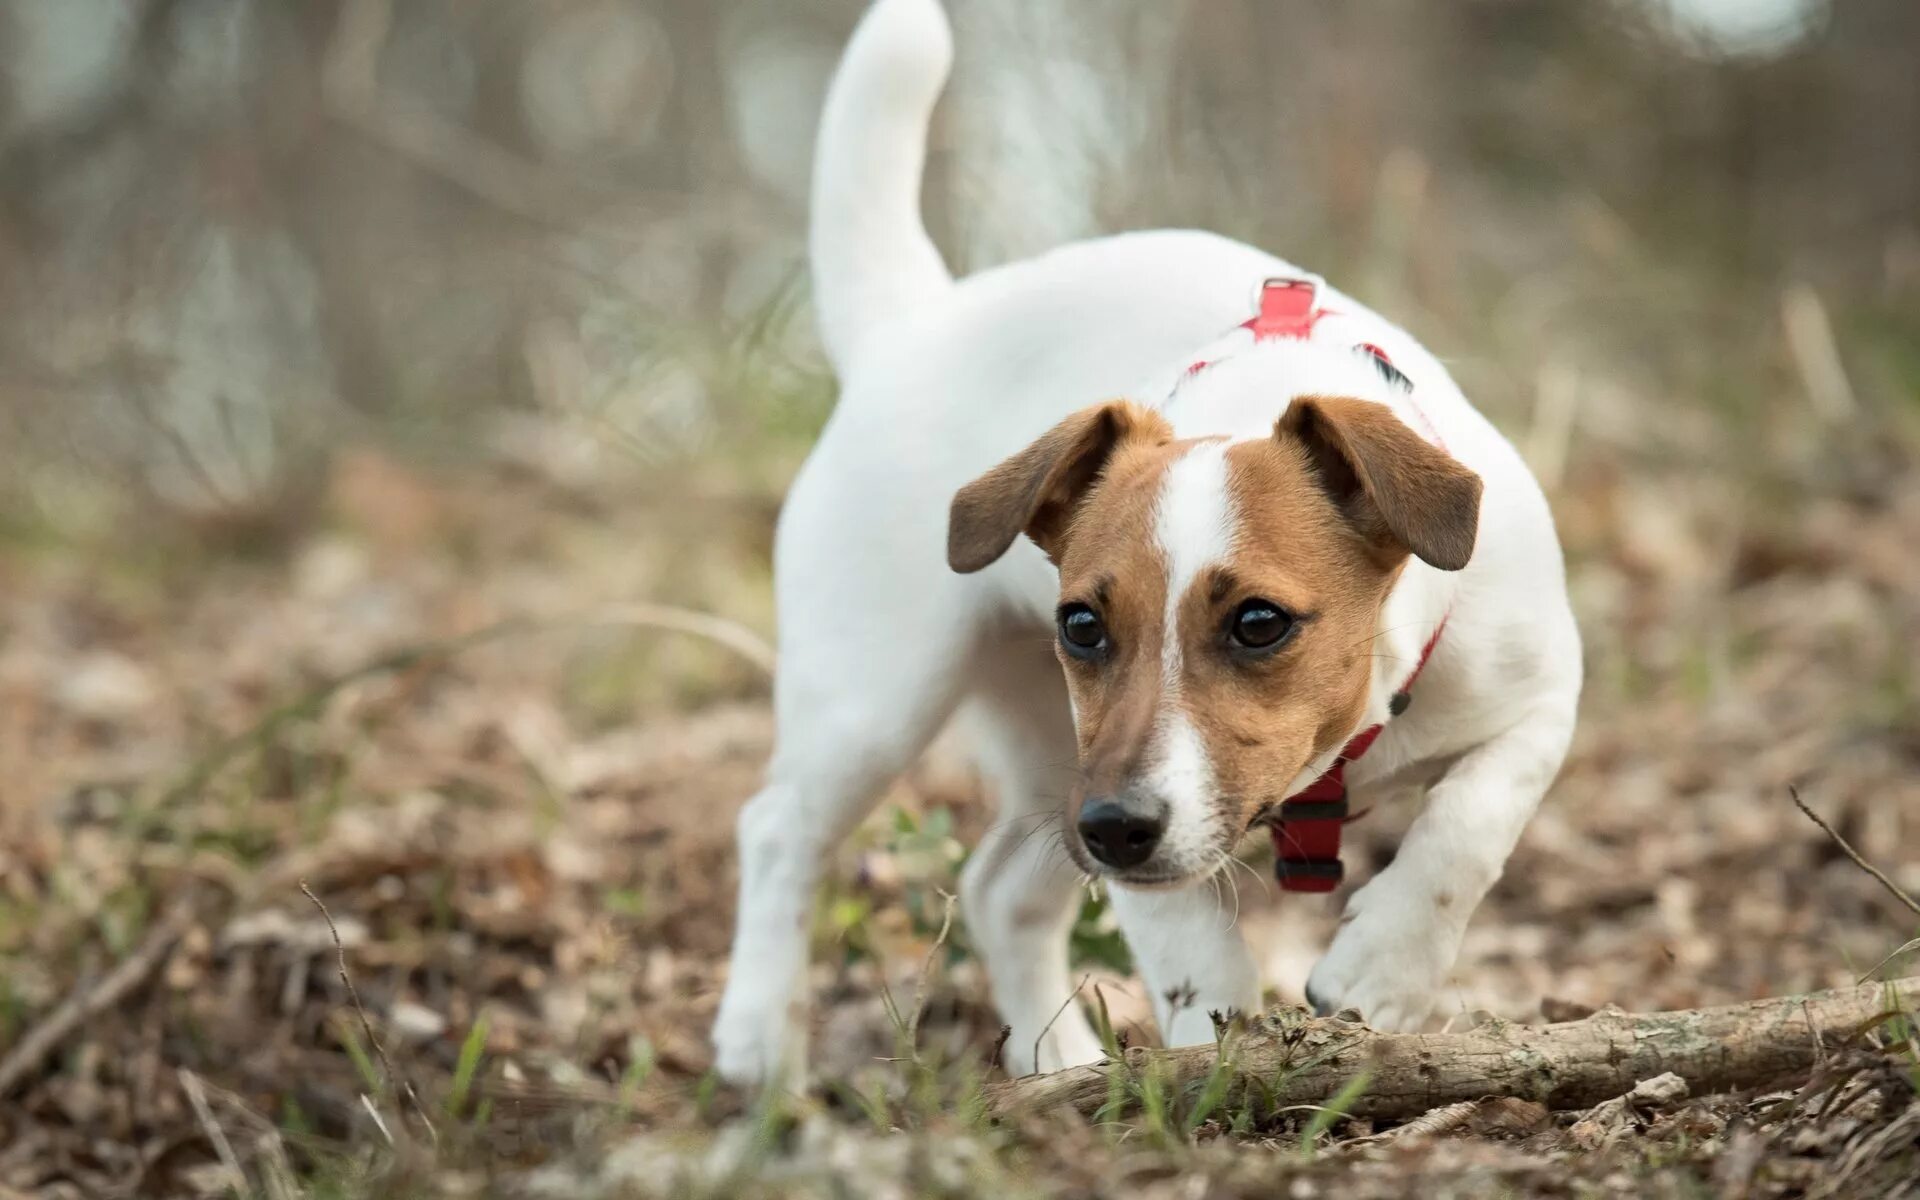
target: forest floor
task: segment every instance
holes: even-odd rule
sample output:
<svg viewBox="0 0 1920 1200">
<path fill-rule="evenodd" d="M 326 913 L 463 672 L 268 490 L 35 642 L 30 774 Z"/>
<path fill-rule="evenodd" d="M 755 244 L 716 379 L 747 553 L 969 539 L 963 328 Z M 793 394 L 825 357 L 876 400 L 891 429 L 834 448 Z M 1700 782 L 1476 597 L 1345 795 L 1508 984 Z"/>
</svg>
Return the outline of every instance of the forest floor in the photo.
<svg viewBox="0 0 1920 1200">
<path fill-rule="evenodd" d="M 672 500 L 575 492 L 499 467 L 438 472 L 363 450 L 337 459 L 316 520 L 264 547 L 209 530 L 123 528 L 84 542 L 9 529 L 0 577 L 0 1197 L 136 1195 L 1295 1196 L 1912 1194 L 1920 1177 L 1920 1068 L 1898 1025 L 1840 1046 L 1809 1086 L 1574 1113 L 1487 1103 L 1451 1131 L 1400 1137 L 1330 1110 L 1276 1113 L 1179 1094 L 1089 1120 L 1055 1112 L 993 1125 L 977 1113 L 998 1030 L 962 927 L 935 944 L 964 851 L 991 816 L 957 746 L 947 745 L 893 790 L 845 853 L 814 919 L 814 1057 L 823 1085 L 806 1096 L 754 1101 L 715 1082 L 705 1035 L 723 982 L 734 882 L 731 817 L 756 784 L 772 737 L 763 668 L 737 649 L 655 627 L 633 599 L 670 602 L 770 630 L 766 559 L 778 489 L 674 481 Z M 1901 465 L 1814 465 L 1790 482 L 1734 489 L 1682 464 L 1659 470 L 1577 457 L 1555 494 L 1588 648 L 1589 684 L 1573 756 L 1471 930 L 1444 1008 L 1447 1021 L 1561 1019 L 1604 1004 L 1643 1012 L 1787 995 L 1902 971 L 1920 923 L 1793 807 L 1789 785 L 1910 893 L 1920 884 L 1920 479 Z M 1240 915 L 1281 1003 L 1292 1001 L 1334 926 L 1338 902 L 1272 893 L 1258 844 L 1248 843 Z M 1099 905 L 1091 901 L 1073 937 L 1080 967 L 1134 1045 L 1148 1008 Z M 1412 814 L 1404 802 L 1357 825 L 1349 859 L 1360 878 L 1383 862 Z"/>
</svg>

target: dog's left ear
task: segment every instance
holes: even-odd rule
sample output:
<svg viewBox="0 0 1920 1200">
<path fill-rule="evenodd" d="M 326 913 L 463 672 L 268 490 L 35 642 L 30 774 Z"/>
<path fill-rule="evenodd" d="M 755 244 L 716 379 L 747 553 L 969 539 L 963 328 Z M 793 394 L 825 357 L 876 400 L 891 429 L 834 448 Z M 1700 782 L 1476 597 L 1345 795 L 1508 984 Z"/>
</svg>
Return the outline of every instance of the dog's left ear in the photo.
<svg viewBox="0 0 1920 1200">
<path fill-rule="evenodd" d="M 1467 565 L 1475 546 L 1482 482 L 1477 474 L 1409 429 L 1388 407 L 1352 398 L 1304 397 L 1295 399 L 1275 425 L 1275 438 L 1296 440 L 1307 450 L 1332 498 L 1371 541 L 1387 541 L 1441 570 L 1459 570 Z"/>
<path fill-rule="evenodd" d="M 1159 414 L 1122 400 L 1074 412 L 1026 448 L 959 490 L 950 507 L 948 562 L 953 571 L 970 574 L 996 562 L 1024 531 L 1057 565 L 1075 506 L 1100 475 L 1117 446 L 1131 437 L 1171 438 L 1171 429 Z"/>
</svg>

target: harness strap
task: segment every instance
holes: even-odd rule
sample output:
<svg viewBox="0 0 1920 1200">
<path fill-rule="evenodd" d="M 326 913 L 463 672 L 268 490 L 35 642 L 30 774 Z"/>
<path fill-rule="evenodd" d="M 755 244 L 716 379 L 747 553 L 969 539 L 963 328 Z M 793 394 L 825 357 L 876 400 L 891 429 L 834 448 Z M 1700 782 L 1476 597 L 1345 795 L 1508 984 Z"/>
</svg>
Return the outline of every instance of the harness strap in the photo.
<svg viewBox="0 0 1920 1200">
<path fill-rule="evenodd" d="M 1305 788 L 1284 800 L 1270 828 L 1276 849 L 1276 876 L 1284 891 L 1323 893 L 1334 891 L 1345 878 L 1340 854 L 1343 825 L 1363 814 L 1351 814 L 1344 774 L 1346 765 L 1362 758 L 1386 726 L 1384 722 L 1365 728 L 1352 737 L 1327 771 Z M 1411 690 L 1438 643 L 1447 621 L 1444 617 L 1423 647 L 1418 663 L 1391 698 L 1389 716 L 1401 715 L 1411 703 Z"/>
</svg>

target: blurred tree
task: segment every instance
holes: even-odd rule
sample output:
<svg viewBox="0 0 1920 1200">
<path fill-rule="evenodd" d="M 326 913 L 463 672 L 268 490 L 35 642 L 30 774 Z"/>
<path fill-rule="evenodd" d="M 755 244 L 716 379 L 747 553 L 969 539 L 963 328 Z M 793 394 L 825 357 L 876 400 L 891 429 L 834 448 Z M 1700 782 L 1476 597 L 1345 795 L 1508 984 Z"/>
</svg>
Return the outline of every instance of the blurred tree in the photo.
<svg viewBox="0 0 1920 1200">
<path fill-rule="evenodd" d="M 710 427 L 728 392 L 706 383 L 702 339 L 724 344 L 781 295 L 799 262 L 813 123 L 829 71 L 863 0 L 563 0 L 507 5 L 438 0 L 0 0 L 0 411 L 22 469 L 4 474 L 16 503 L 57 475 L 69 510 L 74 461 L 88 464 L 103 497 L 129 484 L 188 510 L 270 513 L 311 493 L 329 447 L 348 435 L 408 436 L 432 448 L 485 441 L 446 431 L 527 400 L 563 416 L 581 403 L 626 432 Z M 1526 0 L 1357 0 L 1337 6 L 1262 2 L 953 0 L 960 50 L 928 203 L 959 266 L 982 266 L 1092 232 L 1135 225 L 1201 224 L 1260 239 L 1322 269 L 1345 269 L 1381 298 L 1491 329 L 1490 354 L 1566 338 L 1634 363 L 1636 320 L 1687 320 L 1705 346 L 1745 344 L 1738 327 L 1773 321 L 1779 288 L 1804 279 L 1833 302 L 1911 308 L 1920 268 L 1920 9 L 1912 0 L 1777 0 L 1768 35 L 1702 41 L 1715 20 L 1756 14 L 1701 0 L 1545 5 Z"/>
</svg>

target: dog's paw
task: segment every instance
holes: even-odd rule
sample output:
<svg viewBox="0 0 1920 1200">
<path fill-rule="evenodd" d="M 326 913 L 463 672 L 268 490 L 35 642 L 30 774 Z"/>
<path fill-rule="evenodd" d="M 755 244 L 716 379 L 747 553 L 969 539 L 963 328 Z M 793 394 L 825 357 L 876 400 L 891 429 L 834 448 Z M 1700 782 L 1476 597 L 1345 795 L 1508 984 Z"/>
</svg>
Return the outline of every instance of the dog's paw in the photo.
<svg viewBox="0 0 1920 1200">
<path fill-rule="evenodd" d="M 779 1007 L 770 1008 L 752 1003 L 753 997 L 738 997 L 730 990 L 723 1000 L 712 1031 L 715 1070 L 721 1078 L 736 1086 L 751 1087 L 777 1082 L 794 1087 L 805 1073 L 804 1035 Z"/>
<path fill-rule="evenodd" d="M 1322 1016 L 1349 1009 L 1359 1011 L 1372 1029 L 1393 1032 L 1413 1032 L 1421 1028 L 1433 1011 L 1457 954 L 1461 932 L 1427 915 L 1428 906 L 1408 903 L 1387 893 L 1370 896 L 1364 888 L 1349 901 L 1348 918 L 1330 948 L 1311 973 L 1307 986 L 1308 1001 Z"/>
</svg>

